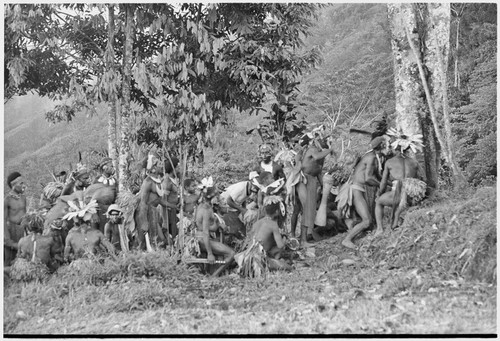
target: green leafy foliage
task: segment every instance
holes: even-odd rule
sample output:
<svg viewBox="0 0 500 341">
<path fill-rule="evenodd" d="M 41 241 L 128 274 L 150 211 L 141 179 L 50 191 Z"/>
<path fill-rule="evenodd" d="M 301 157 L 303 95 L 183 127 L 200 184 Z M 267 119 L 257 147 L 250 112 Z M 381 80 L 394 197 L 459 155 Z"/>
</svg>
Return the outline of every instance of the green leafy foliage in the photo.
<svg viewBox="0 0 500 341">
<path fill-rule="evenodd" d="M 457 88 L 451 86 L 452 128 L 456 141 L 458 161 L 461 167 L 465 169 L 469 182 L 476 185 L 488 177 L 496 177 L 496 161 L 497 79 L 497 29 L 496 14 L 497 6 L 493 4 L 467 4 L 461 18 L 458 55 L 459 74 L 461 82 Z"/>
</svg>

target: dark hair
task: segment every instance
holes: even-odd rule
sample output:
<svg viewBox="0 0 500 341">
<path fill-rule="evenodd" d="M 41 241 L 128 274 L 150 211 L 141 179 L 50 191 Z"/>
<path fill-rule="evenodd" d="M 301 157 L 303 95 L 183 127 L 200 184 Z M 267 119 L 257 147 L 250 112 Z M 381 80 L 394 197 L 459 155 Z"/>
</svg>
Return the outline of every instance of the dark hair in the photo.
<svg viewBox="0 0 500 341">
<path fill-rule="evenodd" d="M 258 178 L 258 180 L 259 184 L 264 185 L 266 185 L 265 182 L 268 179 L 270 179 L 271 183 L 273 179 L 272 173 L 265 171 L 263 172 L 261 172 Z"/>
<path fill-rule="evenodd" d="M 13 181 L 22 175 L 18 172 L 13 172 L 10 174 L 9 175 L 7 179 L 7 183 L 10 189 L 11 187 L 12 189 L 11 182 Z"/>
<path fill-rule="evenodd" d="M 208 187 L 206 193 L 205 191 L 204 195 L 206 198 L 210 198 L 214 197 L 214 195 L 217 191 L 218 190 L 216 186 L 212 186 L 214 187 Z"/>
<path fill-rule="evenodd" d="M 278 203 L 274 203 L 267 205 L 263 208 L 265 208 L 266 215 L 271 216 L 279 216 L 275 214 L 278 213 L 280 214 L 279 209 L 280 211 L 280 204 Z"/>
<path fill-rule="evenodd" d="M 165 162 L 165 171 L 167 174 L 172 172 L 174 168 L 178 165 L 179 161 L 177 158 L 173 157 L 171 158 L 172 162 L 167 158 L 167 159 Z"/>
<path fill-rule="evenodd" d="M 191 186 L 191 183 L 192 185 L 195 181 L 195 180 L 191 178 L 188 178 L 184 180 L 184 184 L 183 182 L 185 188 Z"/>
</svg>

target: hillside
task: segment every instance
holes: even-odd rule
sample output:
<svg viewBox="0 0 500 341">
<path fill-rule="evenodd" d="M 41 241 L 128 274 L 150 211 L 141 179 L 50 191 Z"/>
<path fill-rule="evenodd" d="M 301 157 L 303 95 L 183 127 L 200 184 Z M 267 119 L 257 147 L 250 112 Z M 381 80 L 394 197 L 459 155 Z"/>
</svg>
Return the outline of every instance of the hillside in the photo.
<svg viewBox="0 0 500 341">
<path fill-rule="evenodd" d="M 55 105 L 49 100 L 33 95 L 28 95 L 12 99 L 4 107 L 5 116 L 4 141 L 4 170 L 5 178 L 11 171 L 18 171 L 24 175 L 28 187 L 27 196 L 33 200 L 38 200 L 41 190 L 40 183 L 51 181 L 50 171 L 68 169 L 70 162 L 74 166 L 78 161 L 78 151 L 106 148 L 106 120 L 105 116 L 87 117 L 78 114 L 73 122 L 51 125 L 45 119 L 45 112 Z M 4 192 L 8 190 L 6 184 Z"/>
</svg>

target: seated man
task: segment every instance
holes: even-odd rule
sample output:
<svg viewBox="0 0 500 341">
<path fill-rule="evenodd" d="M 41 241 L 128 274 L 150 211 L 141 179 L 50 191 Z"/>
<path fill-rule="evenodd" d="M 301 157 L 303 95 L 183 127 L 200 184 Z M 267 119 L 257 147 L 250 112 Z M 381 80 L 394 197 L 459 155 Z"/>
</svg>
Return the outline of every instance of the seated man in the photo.
<svg viewBox="0 0 500 341">
<path fill-rule="evenodd" d="M 100 249 L 105 248 L 110 254 L 114 254 L 115 250 L 112 244 L 108 241 L 100 230 L 93 228 L 89 222 L 90 222 L 92 215 L 96 213 L 97 203 L 93 200 L 82 207 L 75 201 L 70 204 L 70 212 L 63 217 L 63 219 L 73 219 L 75 224 L 75 225 L 69 232 L 66 238 L 64 253 L 64 261 L 69 261 L 83 257 L 87 254 L 96 254 Z"/>
<path fill-rule="evenodd" d="M 52 273 L 57 269 L 59 262 L 62 262 L 62 250 L 61 245 L 54 240 L 52 236 L 42 236 L 44 221 L 42 217 L 37 214 L 33 213 L 32 214 L 28 214 L 23 217 L 21 224 L 29 233 L 26 237 L 21 238 L 18 244 L 18 258 L 23 258 L 29 261 L 40 262 L 46 265 Z"/>
<path fill-rule="evenodd" d="M 417 161 L 409 155 L 409 150 L 421 150 L 422 146 L 418 137 L 416 138 L 398 133 L 392 145 L 395 149 L 395 156 L 386 161 L 379 189 L 377 193 L 375 212 L 376 223 L 377 225 L 376 236 L 383 234 L 383 226 L 382 221 L 385 206 L 392 206 L 391 227 L 393 229 L 397 227 L 402 210 L 406 207 L 410 198 L 412 204 L 418 203 L 425 195 L 427 186 L 425 182 L 420 179 L 419 172 L 419 165 Z M 390 191 L 386 192 L 387 184 L 392 181 L 392 187 Z"/>
<path fill-rule="evenodd" d="M 215 256 L 223 256 L 226 263 L 212 275 L 217 276 L 229 266 L 233 260 L 235 252 L 228 246 L 210 237 L 211 232 L 217 232 L 220 226 L 219 218 L 214 214 L 213 205 L 217 200 L 218 192 L 214 185 L 211 176 L 208 180 L 204 179 L 202 180 L 201 191 L 201 203 L 197 206 L 195 217 L 196 233 L 195 235 L 199 243 L 200 250 L 207 253 L 207 259 L 211 265 L 215 260 Z"/>
<path fill-rule="evenodd" d="M 257 263 L 261 259 L 261 255 L 257 254 L 259 249 L 263 251 L 267 257 L 267 263 L 269 270 L 291 270 L 293 267 L 282 261 L 277 261 L 281 258 L 281 254 L 285 247 L 285 243 L 282 237 L 279 229 L 277 220 L 280 215 L 280 208 L 281 198 L 277 196 L 269 196 L 264 199 L 264 208 L 267 215 L 255 223 L 247 238 L 247 249 L 236 257 L 241 268 L 248 267 L 253 267 L 253 257 L 256 257 Z M 260 244 L 262 248 L 255 247 L 256 243 Z"/>
</svg>

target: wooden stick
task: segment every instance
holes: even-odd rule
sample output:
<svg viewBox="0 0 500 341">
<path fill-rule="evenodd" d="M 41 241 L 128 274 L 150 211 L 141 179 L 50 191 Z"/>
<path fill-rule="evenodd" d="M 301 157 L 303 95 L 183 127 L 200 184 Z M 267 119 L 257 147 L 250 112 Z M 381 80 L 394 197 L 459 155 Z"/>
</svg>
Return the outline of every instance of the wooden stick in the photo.
<svg viewBox="0 0 500 341">
<path fill-rule="evenodd" d="M 185 259 L 184 262 L 190 264 L 196 263 L 205 264 L 209 264 L 208 259 L 200 258 L 187 258 L 189 259 Z M 222 260 L 216 260 L 215 259 L 214 264 L 226 264 L 226 261 Z"/>
</svg>

